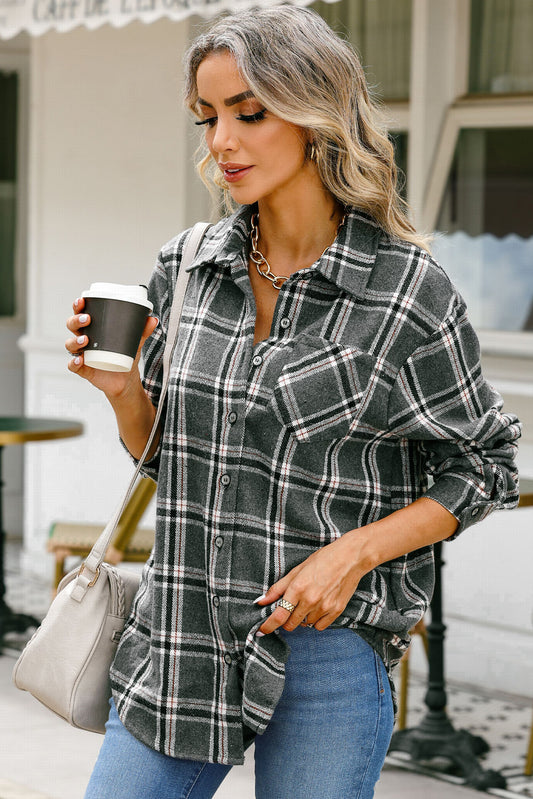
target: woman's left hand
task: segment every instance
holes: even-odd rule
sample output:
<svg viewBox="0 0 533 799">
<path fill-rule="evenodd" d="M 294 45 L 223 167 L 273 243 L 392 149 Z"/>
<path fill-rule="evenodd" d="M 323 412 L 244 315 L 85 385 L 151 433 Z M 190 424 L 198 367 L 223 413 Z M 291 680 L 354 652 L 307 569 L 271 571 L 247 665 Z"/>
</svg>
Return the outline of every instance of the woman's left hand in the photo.
<svg viewBox="0 0 533 799">
<path fill-rule="evenodd" d="M 267 635 L 282 626 L 287 631 L 295 630 L 300 624 L 312 626 L 321 631 L 330 626 L 345 608 L 365 572 L 354 556 L 353 543 L 348 534 L 315 552 L 281 579 L 271 586 L 268 591 L 260 600 L 256 600 L 257 604 L 263 606 L 271 604 L 283 597 L 288 602 L 296 606 L 292 613 L 279 605 L 257 631 Z"/>
<path fill-rule="evenodd" d="M 452 536 L 457 531 L 458 519 L 438 502 L 427 497 L 421 497 L 409 505 L 365 526 L 348 531 L 338 539 L 318 550 L 269 588 L 268 592 L 256 603 L 263 606 L 272 604 L 282 597 L 296 608 L 291 612 L 278 606 L 260 627 L 257 633 L 268 634 L 280 627 L 290 631 L 302 623 L 313 626 L 320 632 L 332 624 L 345 608 L 363 576 L 379 565 Z"/>
</svg>

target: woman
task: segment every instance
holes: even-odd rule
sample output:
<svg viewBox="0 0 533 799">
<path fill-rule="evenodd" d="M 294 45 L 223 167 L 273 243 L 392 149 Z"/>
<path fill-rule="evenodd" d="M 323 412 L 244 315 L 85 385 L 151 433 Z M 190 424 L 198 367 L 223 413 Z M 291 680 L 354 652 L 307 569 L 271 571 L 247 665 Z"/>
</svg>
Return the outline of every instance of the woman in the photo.
<svg viewBox="0 0 533 799">
<path fill-rule="evenodd" d="M 380 131 L 358 59 L 315 13 L 301 8 L 280 7 L 226 17 L 194 43 L 186 57 L 187 101 L 205 134 L 207 166 L 239 210 L 210 229 L 192 266 L 162 428 L 144 471 L 158 480 L 156 542 L 112 669 L 113 702 L 106 736 L 86 797 L 211 797 L 232 765 L 242 763 L 245 748 L 255 738 L 256 796 L 262 799 L 372 798 L 393 729 L 393 700 L 388 676 L 408 645 L 408 631 L 427 609 L 433 586 L 432 543 L 453 537 L 495 508 L 512 507 L 518 497 L 513 459 L 519 428 L 516 418 L 501 413 L 501 400 L 481 377 L 478 347 L 461 299 L 408 222 L 396 192 L 393 152 L 385 133 Z M 121 438 L 134 458 L 140 457 L 153 420 L 161 383 L 161 358 L 169 309 L 186 234 L 164 246 L 151 279 L 150 292 L 160 322 L 150 318 L 145 328 L 144 377 L 95 371 L 83 365 L 84 327 L 90 321 L 78 299 L 69 323 L 70 369 L 103 390 L 115 411 Z"/>
</svg>

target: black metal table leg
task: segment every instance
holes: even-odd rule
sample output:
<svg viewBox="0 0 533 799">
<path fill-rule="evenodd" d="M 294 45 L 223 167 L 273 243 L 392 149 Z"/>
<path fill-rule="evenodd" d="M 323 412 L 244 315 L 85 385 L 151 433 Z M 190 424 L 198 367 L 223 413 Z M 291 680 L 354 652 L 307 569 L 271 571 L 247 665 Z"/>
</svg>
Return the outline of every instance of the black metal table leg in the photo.
<svg viewBox="0 0 533 799">
<path fill-rule="evenodd" d="M 3 446 L 0 446 L 0 654 L 2 654 L 2 645 L 5 634 L 12 632 L 22 633 L 31 627 L 38 627 L 40 622 L 33 616 L 26 614 L 18 614 L 13 612 L 5 602 L 5 595 L 6 591 L 5 580 L 5 533 L 3 523 L 3 477 L 2 464 Z"/>
<path fill-rule="evenodd" d="M 429 666 L 428 688 L 425 697 L 427 712 L 418 726 L 393 733 L 389 752 L 398 751 L 408 753 L 414 761 L 427 761 L 437 757 L 449 759 L 468 785 L 478 790 L 485 790 L 489 788 L 506 788 L 506 780 L 499 772 L 492 770 L 483 770 L 478 761 L 478 757 L 489 751 L 489 746 L 483 738 L 473 735 L 465 730 L 456 730 L 447 715 L 446 708 L 447 701 L 444 671 L 444 641 L 446 628 L 442 618 L 442 545 L 439 541 L 435 546 L 435 589 L 431 605 L 431 621 L 428 626 Z"/>
</svg>

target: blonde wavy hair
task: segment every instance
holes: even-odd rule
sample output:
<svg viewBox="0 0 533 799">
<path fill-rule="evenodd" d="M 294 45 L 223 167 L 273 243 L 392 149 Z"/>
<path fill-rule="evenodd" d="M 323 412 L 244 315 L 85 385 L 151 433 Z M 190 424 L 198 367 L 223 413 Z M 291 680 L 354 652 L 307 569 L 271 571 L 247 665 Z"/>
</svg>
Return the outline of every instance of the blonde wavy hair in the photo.
<svg viewBox="0 0 533 799">
<path fill-rule="evenodd" d="M 288 5 L 235 13 L 222 18 L 196 39 L 185 55 L 185 102 L 198 117 L 197 69 L 210 53 L 228 52 L 234 57 L 242 78 L 260 102 L 274 115 L 308 130 L 321 180 L 330 193 L 345 207 L 353 207 L 369 214 L 387 233 L 428 249 L 428 238 L 416 233 L 407 216 L 407 205 L 399 194 L 393 146 L 381 121 L 378 106 L 370 96 L 362 66 L 353 48 L 336 34 L 318 14 L 307 8 Z M 226 207 L 231 210 L 233 205 L 223 176 L 204 145 L 202 159 L 197 166 L 203 181 L 210 189 L 215 185 L 223 189 Z"/>
</svg>

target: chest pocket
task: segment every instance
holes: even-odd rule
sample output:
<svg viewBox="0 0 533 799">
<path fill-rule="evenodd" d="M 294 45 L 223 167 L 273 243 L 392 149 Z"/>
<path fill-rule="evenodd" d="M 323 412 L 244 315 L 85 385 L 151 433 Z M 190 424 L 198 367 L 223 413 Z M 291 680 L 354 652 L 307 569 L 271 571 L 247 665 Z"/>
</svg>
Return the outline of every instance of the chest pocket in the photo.
<svg viewBox="0 0 533 799">
<path fill-rule="evenodd" d="M 319 339 L 299 343 L 291 353 L 291 361 L 285 364 L 275 385 L 272 403 L 274 411 L 280 422 L 301 442 L 323 439 L 341 438 L 349 434 L 361 411 L 369 388 L 375 365 L 375 358 L 360 350 Z"/>
</svg>

